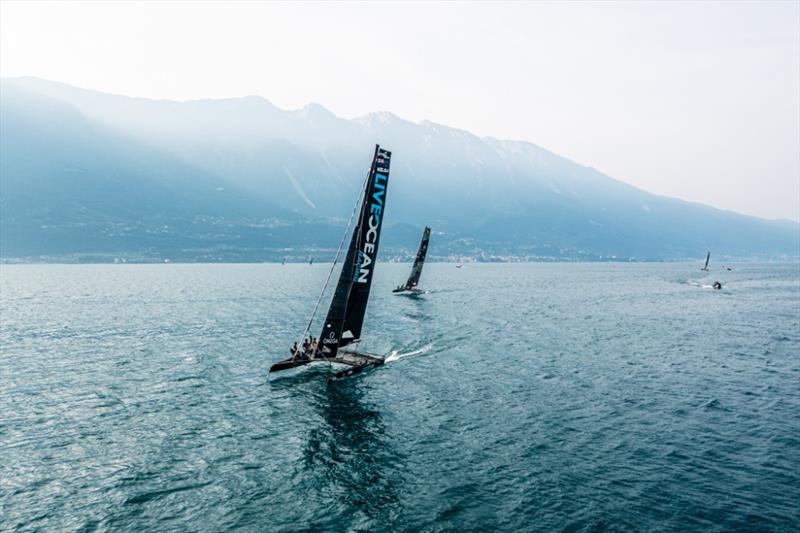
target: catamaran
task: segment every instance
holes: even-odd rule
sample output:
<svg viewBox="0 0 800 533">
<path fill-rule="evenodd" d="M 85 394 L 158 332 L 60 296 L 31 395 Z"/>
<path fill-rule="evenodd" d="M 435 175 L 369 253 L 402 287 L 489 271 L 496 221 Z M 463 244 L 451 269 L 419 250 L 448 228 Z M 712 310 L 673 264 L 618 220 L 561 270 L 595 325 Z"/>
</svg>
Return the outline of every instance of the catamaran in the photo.
<svg viewBox="0 0 800 533">
<path fill-rule="evenodd" d="M 409 277 L 405 284 L 400 286 L 393 290 L 394 293 L 399 293 L 408 292 L 418 294 L 424 292 L 417 288 L 426 256 L 427 252 L 430 234 L 430 228 L 426 226 L 424 230 L 418 251 Z"/>
<path fill-rule="evenodd" d="M 708 266 L 710 258 L 710 251 L 708 251 L 707 254 L 705 261 L 704 267 L 700 270 L 703 271 L 708 271 Z"/>
<path fill-rule="evenodd" d="M 270 373 L 286 370 L 314 363 L 345 365 L 346 369 L 335 374 L 332 378 L 340 378 L 358 373 L 367 368 L 383 364 L 386 357 L 360 352 L 356 348 L 361 339 L 362 328 L 376 263 L 383 216 L 385 211 L 391 152 L 376 145 L 371 167 L 348 223 L 349 228 L 357 211 L 358 216 L 341 270 L 338 282 L 317 344 L 312 344 L 309 350 L 295 350 L 292 356 L 271 366 Z M 344 244 L 344 235 L 327 278 L 301 339 L 306 339 Z"/>
</svg>

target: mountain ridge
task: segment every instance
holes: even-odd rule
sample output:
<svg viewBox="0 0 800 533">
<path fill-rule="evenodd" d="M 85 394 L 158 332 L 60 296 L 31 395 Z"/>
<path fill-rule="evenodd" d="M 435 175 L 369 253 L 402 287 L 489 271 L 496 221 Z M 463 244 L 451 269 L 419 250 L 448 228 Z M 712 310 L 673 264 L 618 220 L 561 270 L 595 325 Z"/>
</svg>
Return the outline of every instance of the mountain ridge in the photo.
<svg viewBox="0 0 800 533">
<path fill-rule="evenodd" d="M 418 238 L 411 229 L 433 224 L 441 255 L 535 259 L 600 259 L 612 256 L 642 260 L 677 259 L 702 255 L 707 247 L 730 257 L 797 258 L 800 225 L 791 221 L 761 219 L 682 200 L 654 195 L 531 143 L 486 137 L 426 120 L 415 123 L 388 112 L 375 112 L 351 119 L 340 118 L 316 102 L 295 110 L 282 110 L 261 96 L 178 101 L 112 95 L 36 78 L 2 78 L 3 162 L 0 171 L 2 218 L 0 257 L 46 256 L 50 247 L 47 232 L 36 231 L 37 225 L 67 227 L 76 223 L 75 213 L 59 203 L 77 206 L 111 184 L 157 198 L 153 191 L 168 186 L 175 209 L 168 202 L 149 214 L 182 220 L 170 243 L 144 244 L 131 235 L 126 252 L 156 257 L 170 255 L 192 261 L 220 257 L 230 260 L 276 259 L 280 247 L 328 250 L 339 238 L 324 242 L 346 220 L 364 174 L 375 140 L 395 152 L 387 217 L 387 253 L 403 256 Z M 47 207 L 47 221 L 11 215 L 29 210 L 34 200 L 26 196 L 24 174 L 31 182 L 44 181 L 56 190 L 70 175 L 66 169 L 76 167 L 88 185 L 80 191 L 60 191 L 61 196 L 36 199 Z M 107 142 L 120 161 L 128 161 L 129 171 L 118 184 L 108 178 L 122 172 L 112 160 L 77 168 L 74 161 L 89 161 L 97 143 Z M 132 203 L 119 194 L 99 208 L 104 218 L 130 225 Z M 291 227 L 298 236 L 293 244 L 291 236 L 259 235 L 253 229 L 268 220 Z M 22 163 L 33 154 L 47 154 L 49 149 L 60 154 L 34 173 Z M 40 121 L 38 109 L 66 104 L 75 111 Z M 66 141 L 63 133 L 82 121 L 97 133 Z M 106 254 L 109 243 L 101 239 L 80 253 Z M 150 148 L 149 157 L 130 161 L 126 153 Z M 220 196 L 226 197 L 225 208 L 212 210 Z M 28 235 L 25 246 L 11 230 Z M 198 222 L 213 211 L 217 221 Z M 66 153 L 57 152 L 65 143 L 72 148 Z M 395 239 L 391 228 L 404 228 Z M 25 104 L 31 98 L 40 98 L 37 105 Z M 40 134 L 23 136 L 32 127 Z M 85 241 L 73 232 L 69 239 Z"/>
</svg>

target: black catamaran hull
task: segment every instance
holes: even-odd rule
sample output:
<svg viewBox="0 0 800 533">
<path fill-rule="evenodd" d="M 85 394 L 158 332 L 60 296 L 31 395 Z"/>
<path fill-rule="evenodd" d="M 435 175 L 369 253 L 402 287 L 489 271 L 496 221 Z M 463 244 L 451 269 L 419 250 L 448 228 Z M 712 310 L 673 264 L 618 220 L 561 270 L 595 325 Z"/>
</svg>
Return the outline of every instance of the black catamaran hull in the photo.
<svg viewBox="0 0 800 533">
<path fill-rule="evenodd" d="M 360 373 L 365 369 L 384 365 L 385 359 L 377 355 L 346 351 L 338 352 L 336 357 L 331 359 L 319 358 L 310 359 L 306 358 L 302 359 L 287 359 L 274 364 L 270 368 L 269 373 L 272 373 L 294 369 L 308 365 L 314 364 L 318 366 L 319 364 L 338 365 L 349 367 L 337 372 L 330 377 L 330 380 L 339 379 Z"/>
<path fill-rule="evenodd" d="M 290 358 L 274 364 L 269 368 L 269 373 L 272 373 L 291 369 L 307 365 L 311 363 L 315 362 L 315 360 L 309 359 L 294 359 Z"/>
<path fill-rule="evenodd" d="M 341 379 L 362 373 L 365 370 L 379 366 L 384 364 L 383 360 L 371 362 L 356 366 L 351 367 L 341 371 L 337 372 L 328 378 L 328 382 Z"/>
<path fill-rule="evenodd" d="M 338 353 L 337 361 L 333 361 L 350 367 L 339 371 L 329 377 L 329 381 L 340 379 L 361 373 L 366 369 L 373 368 L 385 364 L 385 358 L 375 354 L 369 354 L 361 352 L 349 351 L 344 351 Z"/>
<path fill-rule="evenodd" d="M 420 289 L 412 288 L 395 288 L 392 292 L 397 294 L 416 295 L 424 294 L 426 291 Z"/>
</svg>

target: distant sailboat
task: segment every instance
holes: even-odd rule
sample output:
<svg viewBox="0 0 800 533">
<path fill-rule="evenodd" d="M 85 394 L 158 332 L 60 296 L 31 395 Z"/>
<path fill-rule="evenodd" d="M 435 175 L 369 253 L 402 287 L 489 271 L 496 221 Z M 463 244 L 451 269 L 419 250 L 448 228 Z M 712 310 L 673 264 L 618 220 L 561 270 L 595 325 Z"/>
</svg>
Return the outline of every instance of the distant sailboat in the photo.
<svg viewBox="0 0 800 533">
<path fill-rule="evenodd" d="M 408 292 L 417 293 L 424 292 L 417 288 L 427 253 L 430 234 L 430 228 L 426 226 L 423 232 L 422 238 L 420 243 L 413 267 L 408 279 L 404 285 L 400 286 L 393 290 L 394 293 Z"/>
<path fill-rule="evenodd" d="M 710 250 L 707 254 L 705 261 L 704 267 L 700 270 L 703 271 L 708 271 L 708 266 L 710 258 Z"/>
<path fill-rule="evenodd" d="M 281 264 L 284 265 L 285 265 L 286 261 L 286 260 L 285 256 L 282 260 Z"/>
<path fill-rule="evenodd" d="M 313 265 L 313 257 L 310 257 L 309 260 L 309 265 Z"/>
<path fill-rule="evenodd" d="M 349 345 L 356 346 L 361 339 L 362 328 L 374 273 L 386 200 L 391 153 L 376 145 L 373 161 L 362 193 L 357 204 L 360 208 L 338 281 L 319 339 L 319 344 L 307 350 L 295 350 L 289 358 L 272 365 L 268 372 L 272 373 L 315 363 L 343 364 L 349 368 L 335 374 L 334 379 L 359 373 L 366 368 L 383 364 L 384 356 L 341 349 Z M 326 282 L 302 338 L 307 337 L 320 302 L 344 244 L 343 237 Z"/>
</svg>

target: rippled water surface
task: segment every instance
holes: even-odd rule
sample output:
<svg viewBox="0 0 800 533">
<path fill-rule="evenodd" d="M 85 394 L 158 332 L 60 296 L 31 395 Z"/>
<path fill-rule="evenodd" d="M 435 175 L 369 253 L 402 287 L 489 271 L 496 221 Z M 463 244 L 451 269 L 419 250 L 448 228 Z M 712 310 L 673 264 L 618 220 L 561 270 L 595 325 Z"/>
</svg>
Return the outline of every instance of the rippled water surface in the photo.
<svg viewBox="0 0 800 533">
<path fill-rule="evenodd" d="M 636 264 L 427 265 L 421 282 L 430 292 L 416 299 L 391 294 L 391 288 L 406 277 L 409 266 L 380 264 L 365 327 L 368 350 L 396 354 L 388 365 L 350 379 L 327 384 L 325 367 L 271 382 L 266 371 L 303 327 L 327 272 L 325 265 L 207 265 L 1 266 L 0 282 L 0 529 L 210 531 L 321 530 L 589 530 L 622 529 L 661 531 L 798 530 L 800 523 L 800 279 L 798 265 L 736 265 L 733 271 L 700 272 L 695 264 Z M 706 288 L 716 278 L 724 283 L 722 292 Z"/>
</svg>

